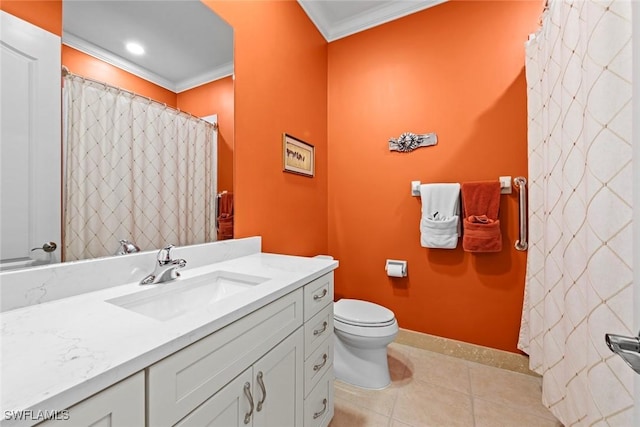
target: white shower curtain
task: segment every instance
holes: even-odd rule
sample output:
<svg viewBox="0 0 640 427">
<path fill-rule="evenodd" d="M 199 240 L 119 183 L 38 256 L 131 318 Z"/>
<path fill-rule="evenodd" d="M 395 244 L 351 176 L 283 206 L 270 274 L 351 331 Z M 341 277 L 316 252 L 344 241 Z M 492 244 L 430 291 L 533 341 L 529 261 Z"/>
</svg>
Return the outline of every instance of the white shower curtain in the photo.
<svg viewBox="0 0 640 427">
<path fill-rule="evenodd" d="M 216 148 L 214 144 L 214 125 L 150 100 L 107 85 L 101 84 L 72 75 L 66 75 L 64 83 L 64 189 L 64 255 L 66 261 L 113 254 L 119 246 L 118 239 L 127 239 L 135 242 L 143 250 L 159 248 L 168 243 L 179 245 L 195 244 L 215 240 Z"/>
<path fill-rule="evenodd" d="M 528 90 L 529 198 L 529 230 L 530 236 L 524 306 L 519 348 L 530 355 L 530 368 L 543 375 L 543 401 L 565 426 L 599 425 L 633 426 L 633 372 L 606 347 L 604 336 L 607 332 L 635 336 L 637 331 L 633 331 L 632 234 L 631 107 L 632 87 L 631 6 L 629 1 L 565 1 L 549 1 L 541 29 L 526 46 L 526 73 Z"/>
</svg>

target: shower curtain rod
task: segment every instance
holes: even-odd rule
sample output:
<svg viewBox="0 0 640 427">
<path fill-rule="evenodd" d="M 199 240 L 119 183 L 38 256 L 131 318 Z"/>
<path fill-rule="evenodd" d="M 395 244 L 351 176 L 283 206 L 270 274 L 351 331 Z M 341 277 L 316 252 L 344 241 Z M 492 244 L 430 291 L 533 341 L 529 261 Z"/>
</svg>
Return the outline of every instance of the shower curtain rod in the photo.
<svg viewBox="0 0 640 427">
<path fill-rule="evenodd" d="M 142 98 L 147 99 L 149 103 L 154 103 L 164 107 L 165 108 L 176 112 L 179 114 L 185 114 L 195 119 L 200 120 L 213 127 L 214 130 L 218 130 L 218 123 L 211 123 L 188 112 L 180 110 L 179 108 L 175 108 L 146 96 L 141 95 L 132 91 L 115 86 L 108 83 L 91 78 L 72 73 L 67 67 L 63 65 L 62 68 L 62 77 L 70 76 L 75 77 L 101 85 L 107 88 L 111 88 L 117 90 L 117 91 L 126 93 L 134 97 L 138 97 Z"/>
</svg>

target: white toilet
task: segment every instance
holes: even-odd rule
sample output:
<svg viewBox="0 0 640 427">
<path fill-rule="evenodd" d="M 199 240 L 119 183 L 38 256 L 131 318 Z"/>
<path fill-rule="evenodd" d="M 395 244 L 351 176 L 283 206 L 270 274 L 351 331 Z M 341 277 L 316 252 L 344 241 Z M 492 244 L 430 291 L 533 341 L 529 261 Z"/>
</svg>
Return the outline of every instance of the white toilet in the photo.
<svg viewBox="0 0 640 427">
<path fill-rule="evenodd" d="M 334 351 L 334 370 L 336 378 L 356 386 L 369 389 L 383 389 L 391 383 L 387 358 L 387 347 L 395 338 L 398 332 L 398 324 L 392 311 L 379 305 L 365 301 L 353 299 L 342 299 L 334 303 L 334 328 L 336 337 Z"/>
</svg>

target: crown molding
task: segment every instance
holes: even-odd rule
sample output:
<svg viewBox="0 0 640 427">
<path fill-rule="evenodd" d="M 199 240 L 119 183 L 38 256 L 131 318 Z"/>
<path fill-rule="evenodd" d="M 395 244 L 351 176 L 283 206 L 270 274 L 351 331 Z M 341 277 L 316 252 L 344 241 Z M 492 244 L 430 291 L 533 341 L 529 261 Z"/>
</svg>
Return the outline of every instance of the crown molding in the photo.
<svg viewBox="0 0 640 427">
<path fill-rule="evenodd" d="M 194 77 L 174 82 L 135 64 L 70 33 L 64 33 L 62 39 L 62 43 L 66 45 L 137 76 L 148 81 L 175 93 L 179 93 L 184 91 L 218 79 L 232 75 L 234 69 L 233 62 L 225 64 L 215 69 Z"/>
<path fill-rule="evenodd" d="M 234 69 L 233 61 L 206 72 L 197 76 L 177 82 L 175 86 L 176 88 L 175 92 L 178 93 L 188 90 L 219 79 L 233 75 Z"/>
<path fill-rule="evenodd" d="M 349 18 L 338 21 L 334 23 L 328 23 L 322 10 L 322 1 L 298 0 L 299 4 L 327 41 L 331 42 L 359 32 L 394 20 L 445 2 L 446 0 L 393 1 L 389 1 L 367 11 L 355 15 Z"/>
<path fill-rule="evenodd" d="M 327 41 L 332 41 L 329 38 L 331 32 L 329 27 L 329 23 L 324 19 L 324 14 L 321 7 L 321 3 L 318 1 L 309 1 L 297 0 L 298 3 L 325 39 Z"/>
</svg>

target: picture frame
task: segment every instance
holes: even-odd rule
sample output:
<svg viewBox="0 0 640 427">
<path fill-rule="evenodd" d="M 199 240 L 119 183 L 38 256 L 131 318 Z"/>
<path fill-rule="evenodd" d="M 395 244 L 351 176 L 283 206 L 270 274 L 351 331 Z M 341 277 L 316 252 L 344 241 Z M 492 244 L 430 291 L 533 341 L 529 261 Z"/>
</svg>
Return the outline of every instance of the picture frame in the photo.
<svg viewBox="0 0 640 427">
<path fill-rule="evenodd" d="M 283 171 L 297 174 L 309 177 L 313 177 L 315 173 L 315 150 L 314 146 L 305 142 L 286 133 L 283 133 Z"/>
</svg>

